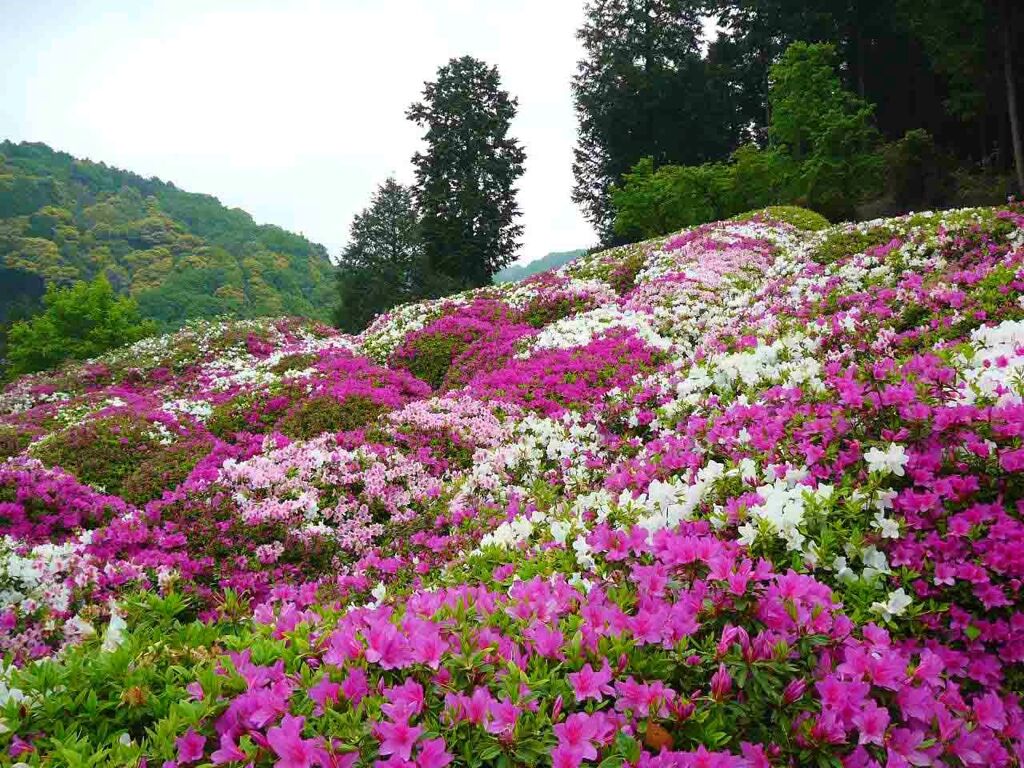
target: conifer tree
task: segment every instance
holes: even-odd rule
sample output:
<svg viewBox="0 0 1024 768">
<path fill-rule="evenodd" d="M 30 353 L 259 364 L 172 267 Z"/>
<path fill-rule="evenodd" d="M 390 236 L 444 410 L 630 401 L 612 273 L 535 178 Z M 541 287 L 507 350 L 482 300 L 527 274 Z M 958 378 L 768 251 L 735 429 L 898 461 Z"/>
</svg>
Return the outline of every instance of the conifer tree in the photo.
<svg viewBox="0 0 1024 768">
<path fill-rule="evenodd" d="M 493 275 L 514 260 L 523 226 L 516 222 L 520 214 L 515 185 L 522 173 L 525 154 L 518 141 L 509 135 L 510 124 L 516 113 L 517 100 L 501 87 L 498 69 L 469 56 L 453 59 L 438 70 L 436 81 L 426 83 L 420 101 L 410 107 L 406 117 L 425 128 L 426 151 L 413 155 L 416 177 L 415 193 L 421 218 L 422 241 L 429 272 L 431 293 L 438 294 L 490 284 Z"/>
</svg>

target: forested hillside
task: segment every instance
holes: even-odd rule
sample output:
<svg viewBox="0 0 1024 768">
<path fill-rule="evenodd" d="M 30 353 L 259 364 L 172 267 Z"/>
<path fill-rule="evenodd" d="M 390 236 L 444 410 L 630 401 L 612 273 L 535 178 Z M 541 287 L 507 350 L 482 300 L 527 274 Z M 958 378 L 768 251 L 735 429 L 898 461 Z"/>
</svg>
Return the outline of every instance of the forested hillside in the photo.
<svg viewBox="0 0 1024 768">
<path fill-rule="evenodd" d="M 17 143 L 0 142 L 0 322 L 34 312 L 47 285 L 88 281 L 102 272 L 118 292 L 132 296 L 143 314 L 165 328 L 177 327 L 186 319 L 230 314 L 242 318 L 285 314 L 327 319 L 333 297 L 332 268 L 324 247 L 273 225 L 257 225 L 246 211 L 227 208 L 212 196 L 186 192 L 167 182 L 141 176 L 60 152 L 40 143 Z"/>
</svg>

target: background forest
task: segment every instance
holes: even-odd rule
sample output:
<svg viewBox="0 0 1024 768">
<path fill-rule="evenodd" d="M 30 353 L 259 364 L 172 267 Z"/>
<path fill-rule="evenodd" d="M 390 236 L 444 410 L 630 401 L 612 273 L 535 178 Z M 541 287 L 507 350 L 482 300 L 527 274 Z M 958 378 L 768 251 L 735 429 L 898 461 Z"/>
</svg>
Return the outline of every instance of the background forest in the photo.
<svg viewBox="0 0 1024 768">
<path fill-rule="evenodd" d="M 661 233 L 768 204 L 793 203 L 809 206 L 834 220 L 866 218 L 925 208 L 999 203 L 1024 185 L 1018 109 L 1021 74 L 1020 40 L 1024 34 L 1021 4 L 1007 0 L 870 0 L 807 2 L 788 0 L 733 0 L 699 3 L 682 0 L 600 0 L 589 5 L 586 24 L 578 33 L 586 53 L 573 84 L 580 127 L 574 198 L 584 207 L 606 244 Z M 706 13 L 714 17 L 722 32 L 708 44 L 700 37 Z"/>
<path fill-rule="evenodd" d="M 141 314 L 162 330 L 176 328 L 190 318 L 230 315 L 242 318 L 284 314 L 328 319 L 333 298 L 332 269 L 325 248 L 273 225 L 257 225 L 245 211 L 223 207 L 213 196 L 184 192 L 171 184 L 74 157 L 41 144 L 0 144 L 0 325 L 32 315 L 40 309 L 46 286 L 65 286 L 99 277 L 108 281 L 116 293 L 134 298 Z"/>
</svg>

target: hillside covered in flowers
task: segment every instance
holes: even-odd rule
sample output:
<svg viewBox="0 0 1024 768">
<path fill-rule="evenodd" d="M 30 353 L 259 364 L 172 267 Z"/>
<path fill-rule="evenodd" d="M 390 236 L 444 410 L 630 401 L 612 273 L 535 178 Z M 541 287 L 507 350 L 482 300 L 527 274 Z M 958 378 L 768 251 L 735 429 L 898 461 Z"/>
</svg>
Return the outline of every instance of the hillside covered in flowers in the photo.
<svg viewBox="0 0 1024 768">
<path fill-rule="evenodd" d="M 0 396 L 0 762 L 34 766 L 275 766 L 279 768 L 501 766 L 688 768 L 1018 766 L 1024 756 L 1024 208 L 946 211 L 833 227 L 800 209 L 773 210 L 587 256 L 527 280 L 398 308 L 355 337 L 289 318 L 196 324 L 83 364 L 15 380 Z"/>
</svg>

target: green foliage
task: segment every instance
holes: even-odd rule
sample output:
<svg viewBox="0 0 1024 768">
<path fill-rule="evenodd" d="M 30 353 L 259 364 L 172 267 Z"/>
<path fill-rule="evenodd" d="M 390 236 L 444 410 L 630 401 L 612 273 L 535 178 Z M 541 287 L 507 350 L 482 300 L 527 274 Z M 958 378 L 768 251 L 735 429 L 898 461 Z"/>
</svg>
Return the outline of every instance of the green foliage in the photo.
<svg viewBox="0 0 1024 768">
<path fill-rule="evenodd" d="M 828 234 L 822 242 L 815 247 L 811 257 L 816 261 L 823 264 L 829 264 L 851 255 L 861 253 L 872 247 L 888 243 L 897 235 L 896 231 L 887 226 L 882 225 L 865 230 L 848 230 L 840 229 Z"/>
<path fill-rule="evenodd" d="M 610 189 L 644 157 L 651 157 L 655 168 L 670 164 L 695 165 L 724 158 L 741 142 L 742 124 L 736 120 L 735 93 L 727 81 L 728 70 L 712 56 L 701 57 L 702 5 L 684 0 L 653 0 L 641 3 L 624 0 L 594 0 L 585 5 L 585 20 L 577 35 L 584 50 L 572 83 L 579 128 L 573 168 L 575 183 L 573 196 L 606 245 L 625 240 L 625 235 L 615 228 Z"/>
<path fill-rule="evenodd" d="M 205 425 L 210 433 L 224 440 L 231 440 L 236 433 L 243 432 L 261 433 L 268 430 L 279 418 L 283 409 L 290 405 L 290 399 L 278 392 L 262 391 L 244 393 L 214 407 Z"/>
<path fill-rule="evenodd" d="M 736 150 L 731 157 L 731 175 L 732 187 L 730 199 L 735 213 L 752 209 L 770 206 L 791 196 L 790 189 L 794 176 L 798 171 L 797 163 L 786 153 L 777 149 L 761 149 L 751 143 Z"/>
<path fill-rule="evenodd" d="M 407 349 L 404 354 L 392 358 L 390 365 L 404 368 L 417 378 L 427 383 L 435 390 L 441 387 L 455 357 L 469 346 L 470 341 L 457 333 L 438 333 L 424 333 L 406 344 Z"/>
<path fill-rule="evenodd" d="M 16 322 L 9 330 L 8 367 L 11 375 L 51 369 L 66 359 L 88 359 L 114 348 L 131 343 L 156 332 L 156 324 L 140 319 L 136 303 L 129 298 L 116 296 L 105 276 L 101 275 L 89 283 L 78 283 L 66 289 L 50 287 L 43 299 L 46 311 L 29 320 Z"/>
<path fill-rule="evenodd" d="M 729 166 L 722 164 L 708 164 L 700 166 L 663 166 L 655 171 L 652 158 L 644 158 L 628 173 L 623 176 L 623 186 L 612 188 L 611 199 L 616 211 L 615 232 L 625 238 L 634 239 L 668 233 L 676 229 L 722 218 L 722 212 L 728 210 L 732 183 Z"/>
<path fill-rule="evenodd" d="M 652 158 L 641 159 L 609 192 L 615 213 L 614 230 L 620 236 L 631 239 L 656 236 L 686 227 L 727 218 L 748 210 L 782 204 L 807 206 L 833 219 L 854 217 L 858 203 L 879 189 L 882 158 L 877 151 L 879 136 L 871 121 L 873 107 L 844 89 L 835 68 L 835 55 L 831 46 L 794 43 L 772 69 L 771 94 L 772 116 L 769 131 L 773 144 L 768 150 L 749 145 L 738 148 L 727 161 L 693 166 L 664 165 L 656 168 Z"/>
<path fill-rule="evenodd" d="M 108 618 L 96 615 L 84 617 L 94 623 L 95 635 L 58 656 L 12 671 L 11 685 L 23 691 L 34 703 L 29 708 L 10 704 L 5 713 L 5 725 L 18 733 L 35 733 L 34 746 L 52 761 L 45 764 L 73 766 L 138 765 L 148 759 L 170 760 L 176 756 L 175 738 L 209 711 L 208 703 L 193 701 L 185 687 L 198 678 L 215 691 L 220 689 L 214 668 L 227 643 L 234 647 L 252 632 L 226 618 L 213 622 L 199 622 L 194 608 L 183 595 L 173 592 L 163 597 L 149 594 L 127 599 L 122 605 L 127 626 L 122 644 L 111 651 L 100 649 Z"/>
<path fill-rule="evenodd" d="M 120 495 L 127 501 L 140 506 L 151 500 L 160 498 L 165 490 L 172 490 L 184 481 L 200 459 L 209 454 L 213 444 L 209 441 L 182 440 L 165 446 L 160 446 L 150 451 L 146 459 L 133 471 L 123 478 Z"/>
<path fill-rule="evenodd" d="M 349 431 L 363 427 L 375 420 L 387 407 L 367 397 L 351 395 L 342 400 L 328 395 L 311 397 L 299 388 L 287 387 L 239 395 L 215 407 L 205 425 L 210 433 L 224 440 L 231 440 L 239 432 L 260 433 L 277 431 L 294 439 L 308 439 L 325 432 Z"/>
<path fill-rule="evenodd" d="M 901 139 L 887 146 L 883 154 L 886 174 L 886 186 L 898 207 L 902 209 L 929 208 L 939 203 L 947 197 L 951 181 L 951 159 L 936 146 L 931 134 L 921 128 L 906 132 Z"/>
<path fill-rule="evenodd" d="M 517 110 L 517 100 L 501 87 L 497 69 L 469 56 L 453 59 L 439 69 L 436 80 L 425 84 L 421 101 L 410 106 L 406 117 L 425 129 L 426 152 L 414 154 L 417 202 L 421 218 L 422 241 L 431 281 L 428 291 L 432 294 L 488 285 L 495 273 L 513 261 L 523 227 L 515 222 L 520 214 L 514 185 L 522 174 L 525 154 L 519 142 L 507 133 Z"/>
<path fill-rule="evenodd" d="M 872 122 L 873 106 L 844 88 L 837 72 L 835 52 L 833 46 L 798 42 L 791 45 L 771 70 L 770 100 L 772 109 L 769 135 L 774 145 L 784 151 L 799 164 L 796 189 L 796 200 L 804 199 L 814 209 L 834 220 L 853 216 L 855 204 L 878 188 L 881 159 L 876 153 L 880 138 Z"/>
<path fill-rule="evenodd" d="M 303 370 L 313 365 L 319 359 L 316 353 L 297 353 L 283 356 L 269 369 L 274 373 L 280 376 L 289 371 L 298 370 Z"/>
<path fill-rule="evenodd" d="M 67 428 L 35 444 L 31 450 L 32 455 L 50 466 L 59 466 L 83 482 L 102 489 L 108 494 L 122 495 L 126 483 L 147 461 L 159 456 L 174 439 L 148 420 L 132 414 L 118 414 Z M 140 498 L 155 487 L 141 478 L 134 478 L 131 487 Z"/>
<path fill-rule="evenodd" d="M 561 296 L 553 300 L 540 297 L 535 299 L 523 309 L 521 321 L 535 328 L 542 328 L 560 319 L 583 312 L 592 307 L 592 300 L 582 296 Z"/>
<path fill-rule="evenodd" d="M 650 157 L 643 159 L 623 179 L 623 184 L 612 188 L 611 196 L 616 213 L 615 231 L 628 239 L 650 238 L 686 227 L 727 218 L 743 211 L 767 206 L 773 202 L 787 197 L 786 188 L 791 182 L 795 167 L 791 158 L 778 150 L 761 150 L 754 146 L 745 146 L 734 152 L 730 163 L 716 163 L 699 166 L 663 166 L 655 171 Z"/>
<path fill-rule="evenodd" d="M 983 170 L 959 168 L 953 174 L 955 192 L 953 194 L 952 204 L 958 207 L 969 207 L 999 205 L 1004 203 L 1014 190 L 1014 182 L 1011 174 L 987 172 Z"/>
<path fill-rule="evenodd" d="M 427 285 L 426 267 L 419 222 L 412 190 L 389 178 L 376 191 L 369 207 L 356 215 L 351 227 L 350 242 L 342 254 L 337 277 L 338 299 L 334 320 L 338 328 L 356 334 L 364 329 L 375 316 L 397 305 L 426 295 Z"/>
<path fill-rule="evenodd" d="M 27 447 L 31 440 L 31 434 L 26 430 L 11 426 L 5 425 L 0 427 L 0 461 L 19 453 Z"/>
<path fill-rule="evenodd" d="M 309 439 L 326 432 L 350 431 L 366 426 L 389 408 L 369 398 L 352 395 L 340 401 L 330 396 L 322 396 L 303 400 L 294 407 L 278 422 L 277 427 L 283 434 L 296 439 Z"/>
<path fill-rule="evenodd" d="M 782 221 L 788 223 L 797 228 L 806 231 L 818 231 L 826 228 L 830 225 L 827 219 L 815 212 L 798 206 L 769 206 L 764 208 L 746 212 L 733 217 L 737 221 L 744 221 L 762 217 L 769 220 Z"/>
<path fill-rule="evenodd" d="M 636 277 L 646 264 L 646 254 L 643 249 L 634 247 L 626 250 L 620 259 L 608 273 L 606 279 L 619 295 L 626 295 L 635 285 Z"/>
</svg>

